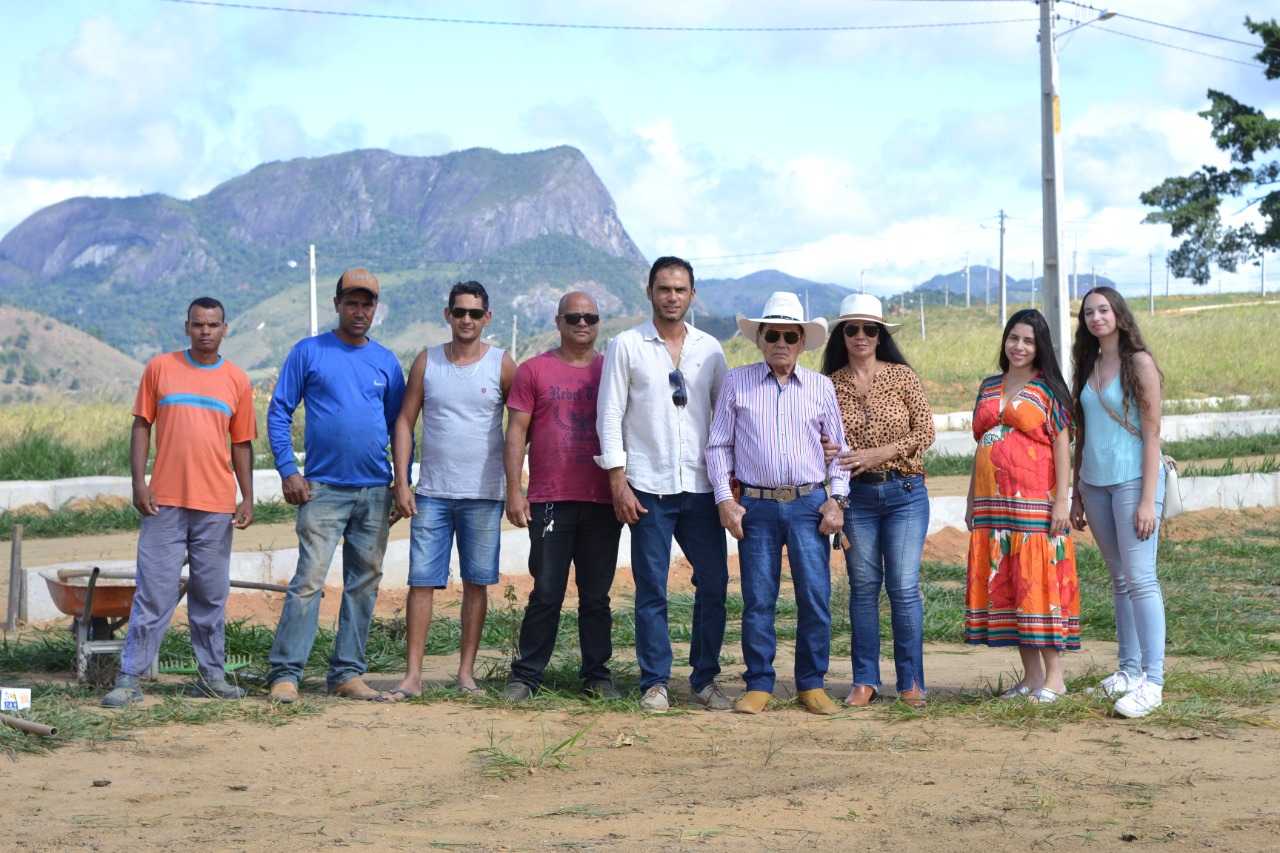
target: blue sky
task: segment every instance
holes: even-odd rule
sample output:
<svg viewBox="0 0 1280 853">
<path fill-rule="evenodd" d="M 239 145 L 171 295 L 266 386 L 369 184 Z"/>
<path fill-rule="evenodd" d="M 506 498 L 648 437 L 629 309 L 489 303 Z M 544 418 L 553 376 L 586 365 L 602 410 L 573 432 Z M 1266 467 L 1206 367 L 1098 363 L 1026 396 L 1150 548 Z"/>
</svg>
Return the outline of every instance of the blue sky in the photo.
<svg viewBox="0 0 1280 853">
<path fill-rule="evenodd" d="M 7 48 L 0 61 L 0 234 L 43 206 L 76 195 L 134 195 L 158 191 L 189 199 L 265 161 L 324 155 L 364 146 L 424 156 L 477 146 L 518 153 L 567 143 L 583 150 L 616 200 L 621 219 L 647 258 L 673 253 L 693 258 L 701 277 L 737 276 L 769 266 L 812 279 L 893 292 L 970 263 L 998 262 L 997 210 L 1009 215 L 1005 263 L 1021 279 L 1041 264 L 1038 6 L 1029 0 L 717 0 L 454 2 L 450 0 L 271 0 L 270 6 L 383 15 L 554 24 L 675 27 L 905 27 L 892 29 L 803 32 L 687 32 L 506 26 L 344 17 L 181 4 L 156 0 L 66 0 L 46 4 L 8 3 L 3 16 Z M 1123 15 L 1060 38 L 1064 165 L 1064 265 L 1078 247 L 1078 266 L 1119 280 L 1127 293 L 1145 292 L 1148 253 L 1155 256 L 1157 288 L 1163 290 L 1163 256 L 1173 245 L 1164 227 L 1143 225 L 1139 192 L 1205 162 L 1226 165 L 1199 117 L 1208 88 L 1224 90 L 1272 115 L 1280 114 L 1280 88 L 1248 64 L 1255 49 L 1185 33 L 1171 26 L 1248 41 L 1244 16 L 1266 17 L 1269 4 L 1228 0 L 1117 1 L 1108 7 Z M 1222 279 L 1224 289 L 1257 288 L 1258 270 Z M 1059 15 L 1085 21 L 1098 12 L 1060 1 Z M 1280 288 L 1280 257 L 1271 260 L 1267 290 Z"/>
</svg>

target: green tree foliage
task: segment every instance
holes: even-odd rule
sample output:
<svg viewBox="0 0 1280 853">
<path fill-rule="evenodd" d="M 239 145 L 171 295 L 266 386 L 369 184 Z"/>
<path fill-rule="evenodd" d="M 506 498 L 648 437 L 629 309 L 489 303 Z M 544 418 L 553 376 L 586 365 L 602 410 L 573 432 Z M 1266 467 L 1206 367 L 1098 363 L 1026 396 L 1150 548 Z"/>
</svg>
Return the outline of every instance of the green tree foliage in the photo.
<svg viewBox="0 0 1280 853">
<path fill-rule="evenodd" d="M 1207 165 L 1185 177 L 1172 177 L 1140 195 L 1142 203 L 1160 209 L 1147 215 L 1145 222 L 1170 224 L 1172 235 L 1184 240 L 1168 257 L 1173 274 L 1201 285 L 1209 283 L 1211 264 L 1234 273 L 1241 262 L 1252 261 L 1265 251 L 1280 248 L 1280 189 L 1266 189 L 1280 184 L 1280 160 L 1265 161 L 1257 158 L 1280 147 L 1280 122 L 1220 91 L 1208 90 L 1211 106 L 1198 114 L 1212 122 L 1212 137 L 1219 148 L 1231 154 L 1232 168 L 1222 169 Z M 1280 79 L 1280 26 L 1274 18 L 1269 22 L 1256 22 L 1246 17 L 1244 26 L 1263 41 L 1264 48 L 1254 57 L 1263 64 L 1267 80 Z M 1223 199 L 1243 198 L 1249 205 L 1257 204 L 1263 222 L 1260 230 L 1250 223 L 1236 227 L 1223 225 L 1220 212 Z"/>
</svg>

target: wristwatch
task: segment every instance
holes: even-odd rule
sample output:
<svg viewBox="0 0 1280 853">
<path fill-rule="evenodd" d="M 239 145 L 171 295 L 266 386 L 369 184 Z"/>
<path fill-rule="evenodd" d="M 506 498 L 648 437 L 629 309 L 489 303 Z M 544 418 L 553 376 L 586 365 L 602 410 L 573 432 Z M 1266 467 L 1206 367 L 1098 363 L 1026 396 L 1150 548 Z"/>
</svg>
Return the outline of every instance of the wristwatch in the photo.
<svg viewBox="0 0 1280 853">
<path fill-rule="evenodd" d="M 850 502 L 848 495 L 833 495 L 832 499 L 839 505 L 842 510 L 849 510 Z"/>
</svg>

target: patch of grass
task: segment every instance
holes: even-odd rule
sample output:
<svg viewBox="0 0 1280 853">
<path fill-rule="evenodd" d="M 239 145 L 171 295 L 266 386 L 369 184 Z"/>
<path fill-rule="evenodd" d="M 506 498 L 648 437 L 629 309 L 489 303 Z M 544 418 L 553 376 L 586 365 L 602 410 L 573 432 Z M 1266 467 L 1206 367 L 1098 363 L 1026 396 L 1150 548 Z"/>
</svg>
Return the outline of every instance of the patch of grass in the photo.
<svg viewBox="0 0 1280 853">
<path fill-rule="evenodd" d="M 135 531 L 140 528 L 141 516 L 135 508 L 127 502 L 115 503 L 96 501 L 83 508 L 64 506 L 53 511 L 41 508 L 0 511 L 0 542 L 11 539 L 13 526 L 20 523 L 23 527 L 24 539 L 41 539 Z M 297 508 L 280 501 L 255 503 L 255 525 L 288 522 L 296 519 Z"/>
<path fill-rule="evenodd" d="M 33 707 L 40 709 L 29 717 L 59 730 L 55 737 L 37 737 L 6 726 L 0 726 L 0 751 L 13 757 L 20 753 L 46 754 L 59 747 L 74 743 L 92 747 L 105 742 L 128 739 L 133 731 L 164 725 L 199 725 L 208 723 L 237 721 L 269 725 L 283 725 L 292 720 L 322 712 L 318 704 L 306 701 L 285 705 L 273 705 L 257 701 L 213 701 L 181 698 L 179 685 L 147 689 L 148 694 L 162 694 L 161 702 L 112 711 L 96 707 L 100 694 L 75 687 L 36 685 L 32 687 Z"/>
<path fill-rule="evenodd" d="M 1260 460 L 1237 463 L 1235 459 L 1227 459 L 1224 463 L 1214 466 L 1208 466 L 1200 464 L 1191 464 L 1184 467 L 1179 473 L 1184 476 L 1191 477 L 1221 477 L 1242 474 L 1269 474 L 1280 470 L 1280 463 L 1274 455 L 1266 455 Z"/>
<path fill-rule="evenodd" d="M 508 778 L 521 773 L 533 774 L 546 770 L 568 771 L 573 769 L 568 760 L 586 750 L 576 749 L 577 742 L 595 725 L 597 718 L 580 728 L 569 737 L 554 743 L 548 743 L 544 729 L 540 746 L 523 748 L 512 745 L 512 734 L 498 738 L 491 727 L 488 731 L 488 744 L 469 751 L 480 757 L 484 765 L 483 776 L 491 778 Z"/>
</svg>

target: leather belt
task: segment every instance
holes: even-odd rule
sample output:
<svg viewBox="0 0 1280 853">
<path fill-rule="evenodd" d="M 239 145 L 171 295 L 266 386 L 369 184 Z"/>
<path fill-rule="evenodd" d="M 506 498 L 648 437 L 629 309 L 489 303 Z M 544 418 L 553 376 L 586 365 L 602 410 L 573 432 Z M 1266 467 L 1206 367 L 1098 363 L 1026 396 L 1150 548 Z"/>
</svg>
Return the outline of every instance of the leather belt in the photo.
<svg viewBox="0 0 1280 853">
<path fill-rule="evenodd" d="M 854 481 L 862 483 L 882 483 L 904 477 L 896 471 L 874 471 L 861 474 L 853 478 Z"/>
<path fill-rule="evenodd" d="M 805 496 L 818 489 L 823 488 L 823 484 L 807 484 L 796 486 L 789 485 L 770 488 L 756 487 L 743 484 L 741 488 L 741 494 L 748 497 L 771 500 L 783 503 L 789 503 L 800 497 Z"/>
</svg>

